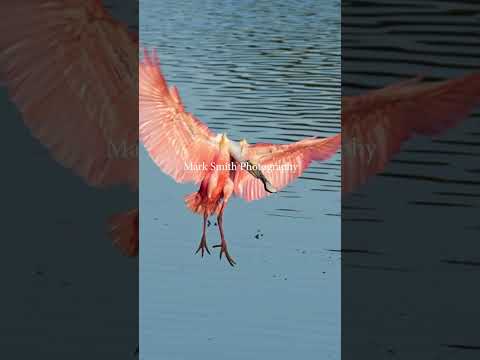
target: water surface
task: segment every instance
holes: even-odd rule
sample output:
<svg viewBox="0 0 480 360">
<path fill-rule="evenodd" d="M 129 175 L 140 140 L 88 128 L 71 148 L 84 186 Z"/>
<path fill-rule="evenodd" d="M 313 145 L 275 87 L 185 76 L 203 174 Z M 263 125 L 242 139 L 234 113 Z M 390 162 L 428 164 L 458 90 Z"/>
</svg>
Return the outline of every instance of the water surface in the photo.
<svg viewBox="0 0 480 360">
<path fill-rule="evenodd" d="M 292 359 L 340 359 L 340 267 L 339 254 L 330 250 L 340 249 L 340 154 L 326 162 L 313 164 L 302 177 L 278 195 L 251 204 L 238 199 L 231 200 L 224 217 L 226 236 L 230 251 L 238 264 L 234 269 L 218 259 L 218 250 L 203 259 L 193 254 L 201 237 L 201 218 L 187 212 L 182 196 L 196 190 L 193 185 L 177 185 L 157 168 L 142 148 L 140 156 L 141 258 L 140 281 L 140 346 L 142 359 Z M 188 109 L 217 132 L 227 132 L 232 139 L 247 138 L 249 142 L 290 142 L 313 136 L 330 136 L 340 131 L 340 1 L 228 1 L 186 2 L 145 0 L 140 2 L 140 39 L 143 46 L 157 48 L 168 81 L 178 86 L 183 100 Z M 214 218 L 207 235 L 210 246 L 220 242 Z"/>
</svg>

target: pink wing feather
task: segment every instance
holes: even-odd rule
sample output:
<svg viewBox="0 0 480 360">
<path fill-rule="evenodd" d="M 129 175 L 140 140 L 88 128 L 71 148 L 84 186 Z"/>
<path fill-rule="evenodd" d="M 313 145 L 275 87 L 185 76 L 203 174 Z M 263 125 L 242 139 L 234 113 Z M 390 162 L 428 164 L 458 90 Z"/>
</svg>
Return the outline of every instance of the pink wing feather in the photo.
<svg viewBox="0 0 480 360">
<path fill-rule="evenodd" d="M 139 86 L 140 138 L 152 159 L 164 172 L 179 182 L 193 182 L 198 183 L 202 181 L 206 171 L 193 171 L 186 169 L 186 165 L 192 164 L 200 166 L 204 163 L 208 169 L 218 149 L 219 142 L 214 133 L 210 131 L 206 125 L 185 110 L 176 87 L 169 88 L 161 72 L 159 62 L 154 51 L 151 56 L 145 49 L 143 59 L 139 67 Z"/>
<path fill-rule="evenodd" d="M 138 161 L 135 153 L 138 146 L 138 126 L 136 102 L 138 45 L 129 32 L 127 26 L 116 21 L 108 15 L 98 0 L 25 0 L 19 1 L 5 0 L 0 2 L 0 13 L 5 14 L 0 25 L 0 77 L 7 87 L 12 101 L 16 104 L 33 135 L 45 145 L 56 160 L 84 178 L 89 185 L 100 186 L 116 184 L 129 184 L 136 189 L 138 178 Z M 132 154 L 114 154 L 111 150 L 124 150 Z"/>
<path fill-rule="evenodd" d="M 258 144 L 250 145 L 247 151 L 247 158 L 262 166 L 262 170 L 265 176 L 277 190 L 280 190 L 300 176 L 312 161 L 321 161 L 329 158 L 336 153 L 340 146 L 341 139 L 341 135 L 339 134 L 334 136 L 323 139 L 306 139 L 290 144 L 274 145 L 276 144 Z M 244 169 L 238 169 L 235 176 L 234 183 L 234 191 L 236 195 L 241 197 L 248 201 L 257 200 L 269 195 L 265 190 L 262 182 L 254 177 Z M 295 169 L 286 165 L 296 165 Z M 279 169 L 281 165 L 285 166 L 283 170 Z M 269 170 L 268 166 L 272 166 Z"/>
<path fill-rule="evenodd" d="M 383 89 L 372 91 L 364 95 L 353 97 L 343 97 L 342 102 L 342 130 L 343 134 L 342 179 L 342 192 L 350 192 L 361 184 L 366 182 L 367 178 L 383 170 L 393 155 L 399 151 L 402 143 L 415 134 L 433 135 L 448 129 L 467 117 L 476 105 L 480 104 L 480 73 L 475 73 L 462 78 L 434 83 L 420 83 L 420 78 L 410 80 L 389 86 Z M 376 147 L 370 155 L 367 150 L 366 145 Z"/>
</svg>

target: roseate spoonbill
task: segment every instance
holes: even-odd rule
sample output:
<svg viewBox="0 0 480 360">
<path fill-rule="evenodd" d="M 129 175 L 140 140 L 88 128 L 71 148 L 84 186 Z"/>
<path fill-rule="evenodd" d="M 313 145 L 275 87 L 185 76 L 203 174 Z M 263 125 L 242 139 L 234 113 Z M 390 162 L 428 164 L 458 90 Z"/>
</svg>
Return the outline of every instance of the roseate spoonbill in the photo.
<svg viewBox="0 0 480 360">
<path fill-rule="evenodd" d="M 71 169 L 89 184 L 96 187 L 125 184 L 136 190 L 138 186 L 138 107 L 137 103 L 138 69 L 138 42 L 136 34 L 131 34 L 127 26 L 114 20 L 106 11 L 98 0 L 22 0 L 22 1 L 0 1 L 0 13 L 7 14 L 0 24 L 0 77 L 8 89 L 11 99 L 21 112 L 24 121 L 36 138 L 49 149 L 51 154 L 58 162 Z M 109 230 L 114 242 L 126 255 L 135 256 L 138 251 L 138 209 L 111 217 Z"/>
<path fill-rule="evenodd" d="M 438 134 L 464 120 L 476 106 L 480 104 L 480 73 L 472 73 L 461 78 L 438 82 L 421 82 L 421 77 L 394 84 L 378 90 L 374 90 L 358 96 L 342 96 L 342 191 L 346 193 L 356 189 L 360 185 L 366 182 L 368 178 L 383 170 L 392 156 L 400 150 L 401 144 L 415 134 L 428 135 Z"/>
<path fill-rule="evenodd" d="M 281 189 L 302 174 L 312 161 L 326 160 L 338 151 L 341 140 L 340 134 L 322 139 L 314 138 L 306 139 L 290 144 L 249 144 L 244 140 L 237 142 L 228 138 L 226 134 L 214 134 L 205 124 L 185 110 L 176 87 L 168 87 L 163 75 L 155 51 L 151 54 L 145 49 L 143 59 L 139 66 L 139 92 L 140 138 L 152 159 L 163 171 L 179 183 L 189 182 L 200 183 L 199 190 L 185 197 L 186 206 L 193 212 L 203 216 L 203 227 L 201 240 L 196 252 L 209 253 L 206 237 L 206 226 L 208 217 L 216 214 L 221 240 L 221 244 L 214 246 L 220 248 L 220 258 L 224 255 L 232 267 L 235 263 L 229 253 L 223 227 L 223 213 L 232 195 L 236 195 L 248 201 L 257 200 Z"/>
</svg>

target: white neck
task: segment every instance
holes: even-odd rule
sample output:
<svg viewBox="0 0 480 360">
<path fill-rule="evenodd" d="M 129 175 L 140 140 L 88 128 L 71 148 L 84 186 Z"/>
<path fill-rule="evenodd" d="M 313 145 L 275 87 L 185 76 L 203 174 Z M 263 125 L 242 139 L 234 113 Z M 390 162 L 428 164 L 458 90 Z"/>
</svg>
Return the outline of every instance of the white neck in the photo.
<svg viewBox="0 0 480 360">
<path fill-rule="evenodd" d="M 232 158 L 239 162 L 242 162 L 248 160 L 246 159 L 245 159 L 242 153 L 242 151 L 240 143 L 232 140 L 230 140 L 229 143 L 229 151 Z"/>
</svg>

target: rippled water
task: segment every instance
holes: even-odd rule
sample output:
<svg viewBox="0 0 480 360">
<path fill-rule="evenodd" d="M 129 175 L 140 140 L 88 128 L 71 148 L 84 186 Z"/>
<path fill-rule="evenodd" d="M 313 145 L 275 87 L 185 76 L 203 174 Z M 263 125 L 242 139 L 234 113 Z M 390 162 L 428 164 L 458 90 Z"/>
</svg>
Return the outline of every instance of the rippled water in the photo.
<svg viewBox="0 0 480 360">
<path fill-rule="evenodd" d="M 477 333 L 479 296 L 472 291 L 478 281 L 479 249 L 479 230 L 480 182 L 478 164 L 480 137 L 479 108 L 474 114 L 453 129 L 434 137 L 418 136 L 406 142 L 382 174 L 372 179 L 355 194 L 344 198 L 342 202 L 342 246 L 353 251 L 342 256 L 342 329 L 343 359 L 377 359 L 394 358 L 417 359 L 477 359 L 479 346 Z M 473 1 L 392 1 L 342 1 L 342 84 L 344 93 L 349 95 L 421 75 L 437 80 L 459 77 L 480 69 L 480 3 Z"/>
<path fill-rule="evenodd" d="M 452 79 L 480 70 L 480 4 L 473 2 L 453 2 L 425 1 L 420 4 L 414 1 L 387 2 L 379 0 L 358 3 L 347 1 L 343 4 L 342 31 L 343 91 L 346 96 L 362 93 L 369 89 L 378 88 L 421 75 L 430 80 Z M 384 192 L 398 193 L 399 183 L 406 187 L 402 200 L 410 205 L 410 210 L 422 213 L 431 206 L 443 206 L 448 212 L 452 206 L 457 208 L 470 207 L 478 196 L 478 172 L 474 163 L 480 154 L 478 150 L 480 136 L 479 127 L 479 109 L 456 127 L 434 137 L 417 136 L 406 143 L 380 176 L 372 180 L 353 197 L 346 197 L 348 207 L 343 214 L 346 222 L 350 217 L 357 221 L 361 218 L 384 221 L 385 215 L 384 209 L 377 209 L 351 208 L 357 202 L 365 204 L 365 197 L 377 197 L 381 201 Z M 391 191 L 386 191 L 386 187 L 391 187 Z"/>
<path fill-rule="evenodd" d="M 193 255 L 201 235 L 201 219 L 187 212 L 183 204 L 183 195 L 196 190 L 193 186 L 176 184 L 159 170 L 142 149 L 140 169 L 141 244 L 140 303 L 140 357 L 146 359 L 214 359 L 303 358 L 340 359 L 340 263 L 337 251 L 340 247 L 340 154 L 326 162 L 314 164 L 302 177 L 280 194 L 249 204 L 237 199 L 231 202 L 225 213 L 226 237 L 238 266 L 232 270 L 224 261 L 219 262 L 217 252 L 203 259 Z M 249 142 L 289 142 L 312 136 L 330 136 L 340 131 L 340 1 L 187 1 L 183 2 L 140 0 L 140 42 L 144 47 L 157 48 L 168 82 L 177 85 L 186 107 L 216 131 L 226 132 L 234 139 L 247 138 Z M 211 245 L 220 240 L 213 220 L 207 236 Z"/>
</svg>

